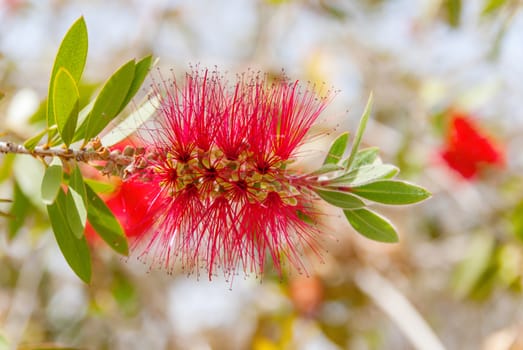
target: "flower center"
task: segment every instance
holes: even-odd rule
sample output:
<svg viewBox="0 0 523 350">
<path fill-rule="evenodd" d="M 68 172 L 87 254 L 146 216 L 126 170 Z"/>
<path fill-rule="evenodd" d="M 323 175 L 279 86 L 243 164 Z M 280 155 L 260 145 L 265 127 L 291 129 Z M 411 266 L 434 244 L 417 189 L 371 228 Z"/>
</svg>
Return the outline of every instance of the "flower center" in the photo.
<svg viewBox="0 0 523 350">
<path fill-rule="evenodd" d="M 296 196 L 300 195 L 299 191 L 291 184 L 292 178 L 285 170 L 290 161 L 272 157 L 273 161 L 265 161 L 261 165 L 249 150 L 242 150 L 234 160 L 225 156 L 221 150 L 215 147 L 206 152 L 195 147 L 190 156 L 183 160 L 168 151 L 166 157 L 161 157 L 154 168 L 155 173 L 161 186 L 169 189 L 169 195 L 176 196 L 184 191 L 197 189 L 200 199 L 204 200 L 221 197 L 231 200 L 245 199 L 252 203 L 265 201 L 268 195 L 272 193 L 279 195 L 284 203 L 291 205 L 297 205 Z"/>
</svg>

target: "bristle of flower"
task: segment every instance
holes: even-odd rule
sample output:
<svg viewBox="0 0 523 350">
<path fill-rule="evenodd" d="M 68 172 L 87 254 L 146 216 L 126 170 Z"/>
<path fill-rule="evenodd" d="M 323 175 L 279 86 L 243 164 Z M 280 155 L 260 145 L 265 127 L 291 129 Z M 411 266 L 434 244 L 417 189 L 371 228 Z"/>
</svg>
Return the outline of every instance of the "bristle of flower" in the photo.
<svg viewBox="0 0 523 350">
<path fill-rule="evenodd" d="M 198 272 L 201 267 L 206 267 L 210 279 L 220 267 L 228 277 L 240 269 L 260 275 L 264 272 L 267 255 L 280 273 L 286 260 L 298 268 L 303 268 L 301 256 L 303 250 L 311 248 L 316 251 L 317 230 L 301 219 L 301 215 L 314 216 L 312 205 L 314 199 L 305 178 L 288 170 L 296 149 L 303 141 L 308 131 L 327 103 L 308 90 L 302 91 L 297 82 L 277 81 L 269 84 L 266 77 L 254 74 L 241 76 L 231 90 L 217 72 L 195 71 L 186 75 L 182 86 L 176 79 L 156 86 L 156 93 L 159 99 L 157 124 L 148 132 L 153 144 L 150 150 L 155 156 L 149 159 L 145 170 L 130 177 L 127 181 L 149 181 L 157 192 L 147 214 L 154 217 L 155 224 L 139 236 L 135 243 L 135 248 L 141 247 L 143 257 L 171 272 L 178 261 L 187 272 Z"/>
</svg>

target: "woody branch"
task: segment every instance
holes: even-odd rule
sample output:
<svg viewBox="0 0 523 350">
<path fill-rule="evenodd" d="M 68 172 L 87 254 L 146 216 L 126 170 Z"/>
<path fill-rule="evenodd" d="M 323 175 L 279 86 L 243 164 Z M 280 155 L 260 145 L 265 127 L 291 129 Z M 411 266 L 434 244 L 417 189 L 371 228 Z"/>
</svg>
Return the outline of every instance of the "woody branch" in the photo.
<svg viewBox="0 0 523 350">
<path fill-rule="evenodd" d="M 74 160 L 83 162 L 98 161 L 111 161 L 118 165 L 122 165 L 125 166 L 131 164 L 134 160 L 134 152 L 124 151 L 123 155 L 120 151 L 109 151 L 106 147 L 90 148 L 75 150 L 59 147 L 52 147 L 38 146 L 31 150 L 21 145 L 11 142 L 4 142 L 0 141 L 0 153 L 6 154 L 10 153 L 15 154 L 25 154 L 40 158 L 49 157 L 57 157 L 64 160 Z"/>
</svg>

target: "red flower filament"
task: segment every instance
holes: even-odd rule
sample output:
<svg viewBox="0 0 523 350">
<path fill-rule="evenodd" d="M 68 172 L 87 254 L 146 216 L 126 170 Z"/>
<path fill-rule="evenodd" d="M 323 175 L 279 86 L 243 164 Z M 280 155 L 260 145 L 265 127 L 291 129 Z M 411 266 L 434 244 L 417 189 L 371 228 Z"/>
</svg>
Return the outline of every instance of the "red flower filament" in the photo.
<svg viewBox="0 0 523 350">
<path fill-rule="evenodd" d="M 153 144 L 148 150 L 148 166 L 125 181 L 147 183 L 153 193 L 146 215 L 154 218 L 154 224 L 137 236 L 132 248 L 140 250 L 140 256 L 149 259 L 152 264 L 172 272 L 178 261 L 188 273 L 206 268 L 210 279 L 218 267 L 228 276 L 240 269 L 257 274 L 263 273 L 267 256 L 271 259 L 276 270 L 280 272 L 285 260 L 300 269 L 304 267 L 300 255 L 307 247 L 317 252 L 317 229 L 301 219 L 305 216 L 312 217 L 316 214 L 312 206 L 314 198 L 306 177 L 289 169 L 298 147 L 326 104 L 326 98 L 318 98 L 311 90 L 302 91 L 297 82 L 278 81 L 270 84 L 265 78 L 254 74 L 241 76 L 231 89 L 217 72 L 195 71 L 186 75 L 183 86 L 175 80 L 156 86 L 156 94 L 159 98 L 158 117 L 155 125 L 147 131 Z"/>
</svg>

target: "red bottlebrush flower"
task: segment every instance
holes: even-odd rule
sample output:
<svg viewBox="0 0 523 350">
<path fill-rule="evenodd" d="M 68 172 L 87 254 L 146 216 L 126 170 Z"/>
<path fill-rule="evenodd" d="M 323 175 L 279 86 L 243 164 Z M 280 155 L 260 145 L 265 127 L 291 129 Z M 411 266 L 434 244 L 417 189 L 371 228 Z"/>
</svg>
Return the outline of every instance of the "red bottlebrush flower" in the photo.
<svg viewBox="0 0 523 350">
<path fill-rule="evenodd" d="M 190 273 L 206 267 L 210 279 L 218 267 L 228 276 L 240 269 L 257 274 L 263 273 L 267 256 L 271 261 L 280 273 L 285 259 L 298 268 L 304 267 L 299 255 L 306 246 L 316 251 L 316 229 L 301 219 L 305 216 L 311 217 L 315 215 L 312 203 L 314 196 L 305 176 L 288 169 L 298 147 L 326 104 L 326 99 L 317 97 L 312 91 L 300 89 L 298 82 L 291 83 L 284 81 L 268 82 L 267 78 L 253 74 L 241 75 L 231 88 L 218 73 L 206 71 L 186 74 L 183 85 L 175 79 L 156 88 L 159 103 L 156 124 L 148 129 L 144 138 L 152 141 L 146 166 L 125 181 L 128 186 L 146 183 L 157 188 L 149 195 L 147 215 L 152 222 L 141 230 L 131 248 L 153 264 L 172 272 L 177 261 Z"/>
<path fill-rule="evenodd" d="M 451 115 L 450 125 L 448 130 L 447 143 L 441 153 L 442 157 L 450 168 L 461 174 L 464 178 L 471 179 L 475 177 L 483 165 L 503 165 L 505 161 L 505 156 L 502 148 L 486 135 L 468 115 L 456 112 Z"/>
</svg>

